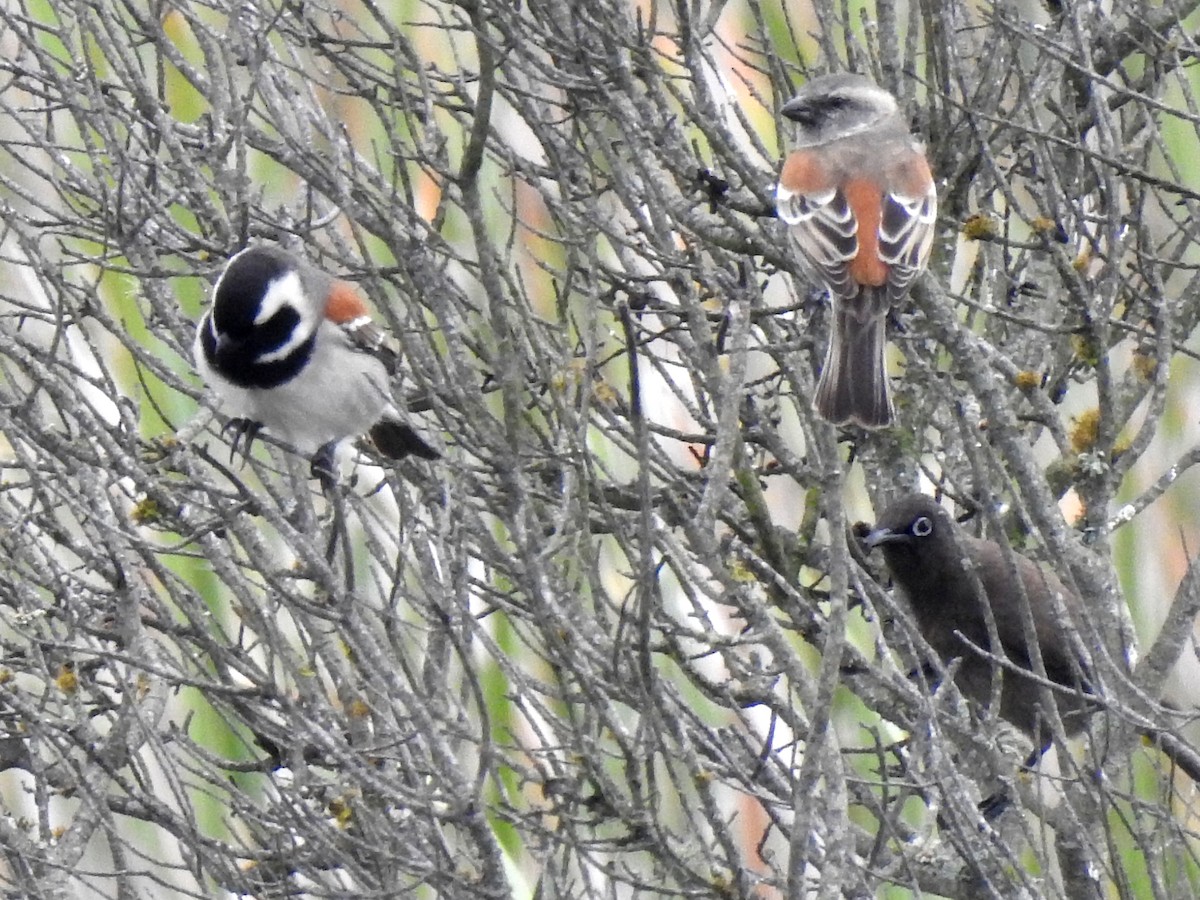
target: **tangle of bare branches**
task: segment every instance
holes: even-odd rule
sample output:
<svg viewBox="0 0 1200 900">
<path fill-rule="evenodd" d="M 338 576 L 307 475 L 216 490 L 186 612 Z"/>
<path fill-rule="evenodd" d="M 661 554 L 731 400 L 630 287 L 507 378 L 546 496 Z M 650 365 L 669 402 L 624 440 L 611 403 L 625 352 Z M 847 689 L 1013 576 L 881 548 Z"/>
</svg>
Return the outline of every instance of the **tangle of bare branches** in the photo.
<svg viewBox="0 0 1200 900">
<path fill-rule="evenodd" d="M 1200 891 L 1194 789 L 1138 731 L 1191 747 L 1187 701 L 1159 702 L 1179 665 L 1194 665 L 1195 416 L 1200 117 L 1192 82 L 1196 3 L 984 2 L 850 3 L 278 0 L 0 0 L 0 886 L 28 897 L 799 897 L 808 896 L 1181 897 Z M 938 177 L 940 215 L 931 270 L 889 325 L 898 422 L 879 432 L 831 429 L 810 408 L 829 307 L 803 274 L 773 211 L 773 187 L 788 134 L 776 111 L 811 72 L 865 71 L 900 97 Z M 249 242 L 278 243 L 358 286 L 403 348 L 395 390 L 445 458 L 387 466 L 360 446 L 338 485 L 346 539 L 327 561 L 333 510 L 299 458 L 266 435 L 248 462 L 231 461 L 219 410 L 191 366 L 194 326 L 223 261 Z M 946 495 L 984 532 L 1042 560 L 1086 599 L 1107 704 L 1085 735 L 1027 774 L 1021 737 L 915 676 L 911 635 L 878 565 L 845 538 L 854 522 L 918 484 Z M 986 821 L 976 804 L 1001 785 L 1013 808 Z"/>
</svg>

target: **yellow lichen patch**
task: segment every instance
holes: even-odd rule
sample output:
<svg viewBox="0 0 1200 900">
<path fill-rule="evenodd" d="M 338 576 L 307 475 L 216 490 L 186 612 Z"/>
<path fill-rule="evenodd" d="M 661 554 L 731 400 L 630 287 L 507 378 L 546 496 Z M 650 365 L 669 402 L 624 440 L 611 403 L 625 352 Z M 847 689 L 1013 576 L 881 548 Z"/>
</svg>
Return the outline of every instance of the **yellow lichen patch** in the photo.
<svg viewBox="0 0 1200 900">
<path fill-rule="evenodd" d="M 143 494 L 138 498 L 131 511 L 131 518 L 136 525 L 150 525 L 161 519 L 161 510 L 155 500 Z"/>
<path fill-rule="evenodd" d="M 343 798 L 335 798 L 329 802 L 327 809 L 338 827 L 344 830 L 350 826 L 353 816 L 352 806 Z"/>
<path fill-rule="evenodd" d="M 1078 454 L 1086 453 L 1094 449 L 1098 440 L 1100 421 L 1100 412 L 1098 408 L 1093 408 L 1085 411 L 1071 420 L 1071 425 L 1068 436 L 1073 451 Z"/>
<path fill-rule="evenodd" d="M 1153 381 L 1157 374 L 1159 362 L 1156 357 L 1139 351 L 1134 353 L 1131 360 L 1131 366 L 1136 375 L 1144 381 L 1149 382 Z"/>
<path fill-rule="evenodd" d="M 79 685 L 79 679 L 73 662 L 67 662 L 62 664 L 55 678 L 55 683 L 59 690 L 68 695 L 75 693 L 78 689 Z"/>
<path fill-rule="evenodd" d="M 997 220 L 993 217 L 984 213 L 977 213 L 965 220 L 961 230 L 964 237 L 969 240 L 992 240 L 998 236 L 999 228 Z"/>
<path fill-rule="evenodd" d="M 1092 367 L 1098 365 L 1100 358 L 1100 352 L 1099 345 L 1089 336 L 1081 334 L 1076 334 L 1071 336 L 1071 344 L 1073 352 L 1079 360 Z"/>
<path fill-rule="evenodd" d="M 1042 375 L 1036 371 L 1028 370 L 1023 370 L 1016 373 L 1013 379 L 1015 386 L 1019 389 L 1025 392 L 1030 392 L 1037 389 L 1042 384 Z"/>
</svg>

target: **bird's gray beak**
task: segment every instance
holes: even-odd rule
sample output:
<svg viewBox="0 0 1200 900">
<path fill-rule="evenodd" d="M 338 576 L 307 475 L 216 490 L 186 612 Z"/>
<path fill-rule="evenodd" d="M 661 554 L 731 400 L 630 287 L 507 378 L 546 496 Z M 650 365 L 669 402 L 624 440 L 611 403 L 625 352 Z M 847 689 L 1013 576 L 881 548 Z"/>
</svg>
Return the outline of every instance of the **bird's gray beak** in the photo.
<svg viewBox="0 0 1200 900">
<path fill-rule="evenodd" d="M 903 543 L 907 542 L 911 539 L 909 535 L 903 532 L 896 532 L 886 527 L 873 530 L 863 538 L 863 542 L 869 549 L 873 549 L 877 546 L 890 543 Z"/>
<path fill-rule="evenodd" d="M 806 100 L 798 98 L 794 98 L 780 107 L 780 114 L 789 119 L 795 121 L 805 121 L 811 119 L 811 111 Z"/>
</svg>

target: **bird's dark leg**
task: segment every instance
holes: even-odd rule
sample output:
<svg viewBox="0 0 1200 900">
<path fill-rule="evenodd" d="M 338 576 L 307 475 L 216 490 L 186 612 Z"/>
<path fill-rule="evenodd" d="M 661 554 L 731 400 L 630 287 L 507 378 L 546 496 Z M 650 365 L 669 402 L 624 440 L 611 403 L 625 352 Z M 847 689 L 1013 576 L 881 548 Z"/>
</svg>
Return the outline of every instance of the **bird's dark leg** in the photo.
<svg viewBox="0 0 1200 900">
<path fill-rule="evenodd" d="M 925 662 L 918 667 L 913 669 L 908 672 L 907 676 L 909 680 L 917 684 L 927 685 L 930 691 L 935 691 L 941 686 L 941 674 L 932 664 Z"/>
<path fill-rule="evenodd" d="M 326 561 L 332 565 L 339 539 L 346 550 L 348 590 L 353 590 L 353 576 L 348 535 L 346 529 L 345 513 L 342 495 L 338 492 L 335 450 L 339 442 L 335 440 L 321 446 L 311 458 L 310 472 L 313 477 L 318 479 L 323 493 L 331 507 L 333 516 L 329 538 L 326 549 Z"/>
<path fill-rule="evenodd" d="M 1011 799 L 1006 789 L 1001 789 L 984 798 L 978 805 L 978 810 L 985 822 L 992 823 L 1011 806 Z"/>
<path fill-rule="evenodd" d="M 986 822 L 992 822 L 1011 806 L 1011 799 L 1007 790 L 1002 788 L 984 799 L 978 804 L 978 810 Z M 1047 742 L 1033 750 L 1022 764 L 1021 770 L 1030 771 L 1037 765 L 1041 758 L 1051 746 L 1051 741 Z"/>
<path fill-rule="evenodd" d="M 229 420 L 221 430 L 222 438 L 229 432 L 233 432 L 229 462 L 232 463 L 237 455 L 240 443 L 244 463 L 248 462 L 253 443 L 264 424 L 241 416 Z"/>
<path fill-rule="evenodd" d="M 319 480 L 323 493 L 327 496 L 331 495 L 336 485 L 337 477 L 335 452 L 338 441 L 331 441 L 317 449 L 311 458 L 310 465 L 310 475 Z"/>
</svg>

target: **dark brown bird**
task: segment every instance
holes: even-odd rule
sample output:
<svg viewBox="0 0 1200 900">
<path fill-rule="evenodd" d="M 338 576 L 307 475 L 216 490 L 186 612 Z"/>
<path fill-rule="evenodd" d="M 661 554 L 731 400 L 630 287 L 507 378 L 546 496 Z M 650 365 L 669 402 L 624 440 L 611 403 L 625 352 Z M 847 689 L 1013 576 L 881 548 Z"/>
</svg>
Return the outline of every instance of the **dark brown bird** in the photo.
<svg viewBox="0 0 1200 900">
<path fill-rule="evenodd" d="M 1044 712 L 1050 690 L 1065 732 L 1070 735 L 1081 731 L 1089 715 L 1100 708 L 1099 700 L 1089 700 L 1088 667 L 1071 648 L 1068 632 L 1058 615 L 1060 609 L 1079 622 L 1084 606 L 1078 595 L 1034 562 L 1014 552 L 1012 558 L 1024 592 L 1018 591 L 1001 545 L 964 534 L 945 510 L 927 496 L 911 493 L 888 507 L 864 540 L 869 548 L 879 547 L 896 585 L 910 606 L 923 637 L 945 666 L 957 660 L 955 683 L 966 698 L 984 708 L 993 698 L 993 678 L 1001 678 L 999 715 L 1035 740 L 1035 747 L 1025 766 L 1032 766 L 1049 745 L 1052 733 Z M 1140 731 L 1195 782 L 1200 785 L 1200 752 L 1172 732 L 1147 725 Z M 1034 671 L 1031 647 L 1025 637 L 1023 609 L 1026 599 L 1046 677 L 1060 688 L 1049 690 L 1039 681 L 1012 668 Z M 988 816 L 1005 806 L 1003 795 L 995 795 L 981 805 Z M 984 609 L 990 608 L 1000 647 L 994 650 Z M 972 567 L 986 598 L 982 598 L 966 566 Z M 1007 666 L 990 657 L 1007 657 Z"/>
<path fill-rule="evenodd" d="M 1025 636 L 1022 599 L 1000 544 L 962 534 L 946 511 L 926 495 L 907 495 L 886 509 L 864 541 L 871 548 L 880 547 L 891 575 L 911 608 L 922 635 L 944 665 L 959 659 L 955 681 L 964 696 L 985 708 L 993 697 L 993 678 L 1001 678 L 999 715 L 1045 746 L 1051 735 L 1043 710 L 1046 693 L 1037 681 L 995 661 L 984 653 L 1007 657 L 1011 665 L 1030 672 L 1034 669 L 1032 650 Z M 1029 559 L 1014 553 L 1013 557 L 1036 632 L 1037 642 L 1048 679 L 1066 690 L 1052 690 L 1065 730 L 1070 734 L 1080 730 L 1091 707 L 1084 695 L 1088 690 L 1086 668 L 1069 646 L 1069 639 L 1056 610 L 1055 596 L 1069 614 L 1083 607 L 1077 595 Z M 966 565 L 972 566 L 990 607 L 1000 647 L 995 649 L 989 634 L 984 603 Z"/>
</svg>

